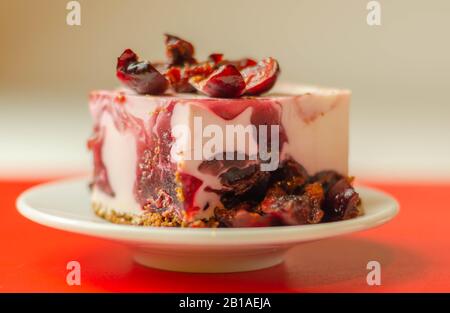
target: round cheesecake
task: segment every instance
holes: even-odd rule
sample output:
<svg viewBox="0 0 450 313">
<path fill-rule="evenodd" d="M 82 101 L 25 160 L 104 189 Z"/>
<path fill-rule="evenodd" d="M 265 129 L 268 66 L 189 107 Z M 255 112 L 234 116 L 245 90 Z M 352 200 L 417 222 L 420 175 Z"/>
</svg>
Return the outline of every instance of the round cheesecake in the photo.
<svg viewBox="0 0 450 313">
<path fill-rule="evenodd" d="M 332 171 L 344 177 L 348 175 L 348 120 L 350 92 L 346 90 L 329 89 L 303 86 L 281 85 L 271 94 L 261 97 L 247 97 L 235 99 L 222 99 L 190 94 L 182 94 L 158 96 L 139 95 L 129 90 L 95 91 L 90 94 L 90 109 L 94 122 L 93 135 L 88 144 L 93 153 L 94 164 L 92 190 L 92 205 L 99 215 L 114 222 L 159 226 L 220 225 L 219 211 L 230 220 L 230 213 L 246 209 L 243 204 L 250 202 L 249 207 L 262 202 L 281 172 L 288 172 L 276 182 L 280 185 L 291 176 L 305 175 L 299 179 L 306 181 L 321 172 Z M 264 143 L 278 159 L 268 170 L 262 170 L 261 165 L 270 163 L 253 154 L 261 143 L 259 139 L 265 124 L 269 138 L 270 127 L 277 126 L 279 139 L 274 152 L 270 149 L 271 143 Z M 227 144 L 226 134 L 234 137 L 234 145 Z M 211 140 L 218 144 L 210 149 L 204 149 Z M 212 138 L 214 134 L 221 134 L 223 138 Z M 295 168 L 288 168 L 285 164 L 295 164 Z M 254 208 L 246 210 L 254 214 Z M 301 174 L 295 171 L 301 167 Z"/>
<path fill-rule="evenodd" d="M 166 34 L 166 61 L 153 63 L 139 58 L 132 49 L 125 49 L 117 59 L 116 76 L 126 88 L 110 91 L 105 90 L 93 91 L 90 95 L 89 102 L 93 123 L 93 134 L 87 144 L 93 155 L 93 171 L 91 187 L 92 206 L 98 215 L 114 223 L 155 226 L 210 227 L 250 227 L 313 224 L 347 219 L 359 215 L 360 198 L 351 185 L 352 180 L 348 175 L 348 122 L 350 91 L 295 85 L 275 85 L 280 71 L 278 61 L 270 56 L 257 62 L 248 58 L 229 60 L 219 53 L 212 54 L 204 61 L 198 61 L 194 55 L 194 46 L 189 42 L 176 36 Z"/>
</svg>

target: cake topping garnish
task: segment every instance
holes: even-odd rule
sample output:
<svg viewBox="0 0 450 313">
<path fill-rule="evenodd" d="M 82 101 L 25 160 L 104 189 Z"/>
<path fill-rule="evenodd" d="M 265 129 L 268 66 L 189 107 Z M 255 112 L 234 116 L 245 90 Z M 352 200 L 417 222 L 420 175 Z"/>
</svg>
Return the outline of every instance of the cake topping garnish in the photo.
<svg viewBox="0 0 450 313">
<path fill-rule="evenodd" d="M 126 49 L 118 59 L 117 64 L 117 76 L 122 83 L 140 94 L 150 94 L 155 95 L 162 94 L 167 91 L 188 93 L 199 92 L 211 97 L 228 98 L 237 98 L 241 96 L 257 96 L 271 89 L 275 83 L 280 71 L 278 63 L 275 59 L 270 57 L 257 62 L 253 59 L 247 58 L 232 61 L 224 59 L 223 53 L 211 53 L 206 61 L 198 62 L 194 56 L 195 49 L 191 43 L 176 36 L 166 34 L 166 51 L 167 61 L 163 63 L 151 63 L 145 60 L 139 60 L 138 56 L 130 49 Z"/>
<path fill-rule="evenodd" d="M 265 92 L 271 89 L 275 83 L 279 72 L 279 67 L 278 62 L 274 59 L 269 57 L 262 60 L 255 65 L 250 67 L 247 67 L 240 72 L 244 78 L 246 86 L 245 95 L 257 95 Z"/>
<path fill-rule="evenodd" d="M 165 92 L 169 85 L 167 78 L 163 75 L 153 66 L 147 61 L 139 61 L 137 55 L 130 49 L 126 49 L 118 59 L 117 66 L 117 72 L 116 74 L 123 84 L 134 90 L 140 94 L 160 94 Z"/>
<path fill-rule="evenodd" d="M 241 96 L 246 87 L 244 79 L 238 69 L 233 64 L 227 64 L 221 66 L 207 77 L 197 76 L 190 78 L 189 83 L 202 93 L 211 97 L 228 98 L 236 98 Z"/>
</svg>

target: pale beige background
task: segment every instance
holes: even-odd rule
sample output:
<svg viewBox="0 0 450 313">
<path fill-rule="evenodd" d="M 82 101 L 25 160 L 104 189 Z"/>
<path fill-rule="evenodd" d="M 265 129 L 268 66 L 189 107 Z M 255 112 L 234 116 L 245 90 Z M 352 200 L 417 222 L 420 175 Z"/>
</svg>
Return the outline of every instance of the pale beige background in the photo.
<svg viewBox="0 0 450 313">
<path fill-rule="evenodd" d="M 450 89 L 450 1 L 382 0 L 382 26 L 371 27 L 366 24 L 366 0 L 242 1 L 199 1 L 81 0 L 82 26 L 66 26 L 66 0 L 0 0 L 0 176 L 48 175 L 60 172 L 78 172 L 87 169 L 89 157 L 84 148 L 90 125 L 86 104 L 86 95 L 90 89 L 115 87 L 117 83 L 114 74 L 115 59 L 125 47 L 131 47 L 144 57 L 153 60 L 164 58 L 163 33 L 170 32 L 192 40 L 201 59 L 213 51 L 223 51 L 229 58 L 275 56 L 282 65 L 282 80 L 349 88 L 353 90 L 351 121 L 351 171 L 356 176 L 386 179 L 450 179 L 450 102 L 447 93 Z"/>
</svg>

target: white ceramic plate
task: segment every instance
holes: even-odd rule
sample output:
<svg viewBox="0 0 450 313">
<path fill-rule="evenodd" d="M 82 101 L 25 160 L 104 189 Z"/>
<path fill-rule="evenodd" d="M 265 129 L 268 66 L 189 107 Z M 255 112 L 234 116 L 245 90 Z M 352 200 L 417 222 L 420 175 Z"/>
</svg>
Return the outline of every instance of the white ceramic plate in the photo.
<svg viewBox="0 0 450 313">
<path fill-rule="evenodd" d="M 283 261 L 283 256 L 288 249 L 300 243 L 341 235 L 378 226 L 392 219 L 398 212 L 398 203 L 390 196 L 382 192 L 362 187 L 357 188 L 363 201 L 364 215 L 351 220 L 312 225 L 248 228 L 220 229 L 205 229 L 145 227 L 112 224 L 96 216 L 90 208 L 88 185 L 87 179 L 75 179 L 55 182 L 36 186 L 24 192 L 17 200 L 17 206 L 20 213 L 31 220 L 40 224 L 62 230 L 104 238 L 122 242 L 135 250 L 134 257 L 137 262 L 146 266 L 167 270 L 193 272 L 234 272 L 260 269 L 276 265 Z"/>
</svg>

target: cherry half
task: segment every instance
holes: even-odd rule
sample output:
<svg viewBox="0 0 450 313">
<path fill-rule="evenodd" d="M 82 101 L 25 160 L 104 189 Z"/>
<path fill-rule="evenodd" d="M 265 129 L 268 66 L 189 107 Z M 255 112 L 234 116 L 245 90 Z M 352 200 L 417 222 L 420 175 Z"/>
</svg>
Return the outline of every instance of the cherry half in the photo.
<svg viewBox="0 0 450 313">
<path fill-rule="evenodd" d="M 272 88 L 276 81 L 280 71 L 278 63 L 275 59 L 270 57 L 262 60 L 256 64 L 256 65 L 244 68 L 241 72 L 246 84 L 245 95 L 258 95 L 263 93 L 267 91 Z"/>
<path fill-rule="evenodd" d="M 130 49 L 126 49 L 118 59 L 117 63 L 116 74 L 119 79 L 124 84 L 135 91 L 140 94 L 151 94 L 155 95 L 164 93 L 167 90 L 169 83 L 167 79 L 147 61 L 139 61 L 137 55 Z"/>
<path fill-rule="evenodd" d="M 233 65 L 227 64 L 221 66 L 207 77 L 197 76 L 192 77 L 189 81 L 198 91 L 211 97 L 226 98 L 235 98 L 241 96 L 245 88 L 245 84 L 244 79 L 238 69 Z"/>
</svg>

